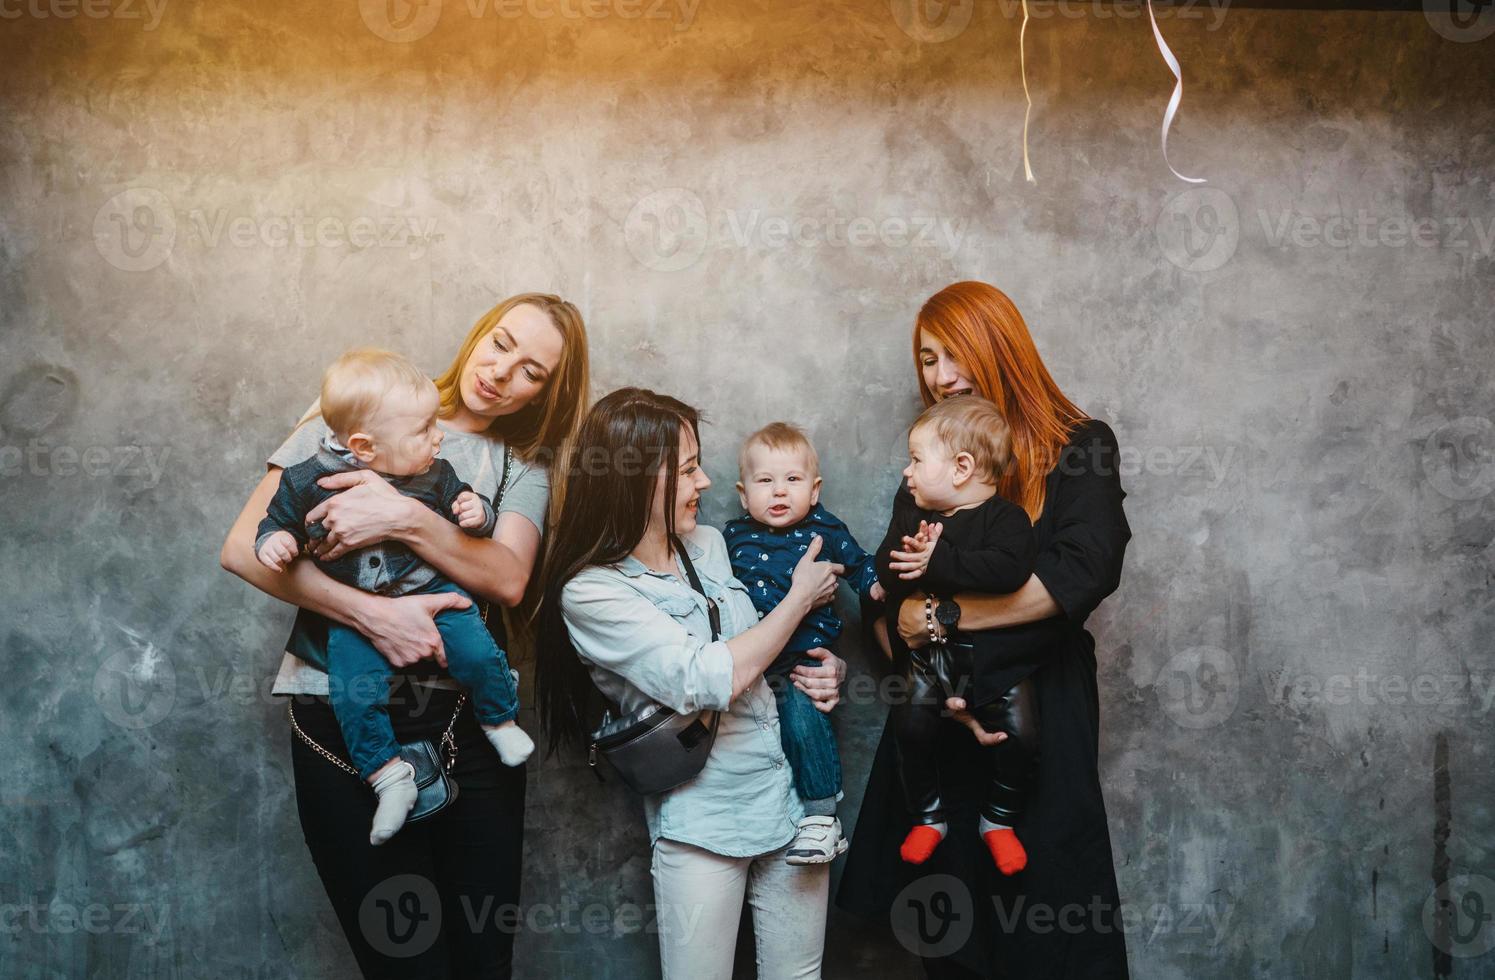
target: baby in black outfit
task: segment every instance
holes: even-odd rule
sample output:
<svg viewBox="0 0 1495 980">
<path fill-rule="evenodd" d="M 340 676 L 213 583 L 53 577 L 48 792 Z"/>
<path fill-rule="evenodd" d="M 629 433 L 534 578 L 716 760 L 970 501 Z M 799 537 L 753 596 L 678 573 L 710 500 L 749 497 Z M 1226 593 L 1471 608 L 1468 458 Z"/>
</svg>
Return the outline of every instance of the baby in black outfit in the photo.
<svg viewBox="0 0 1495 980">
<path fill-rule="evenodd" d="M 1004 594 L 1018 590 L 1031 576 L 1037 553 L 1032 524 L 1025 510 L 997 494 L 996 483 L 1011 459 L 1009 428 L 997 407 L 985 399 L 968 395 L 943 400 L 926 410 L 909 430 L 909 465 L 903 472 L 910 494 L 899 493 L 888 532 L 876 556 L 879 578 L 888 593 L 890 616 L 895 623 L 898 606 L 910 593 L 922 589 L 935 605 L 957 592 Z M 1036 773 L 1039 728 L 1031 674 L 1042 652 L 1032 638 L 947 630 L 946 641 L 908 652 L 908 696 L 892 707 L 899 773 L 914 826 L 899 851 L 906 862 L 922 864 L 946 835 L 947 827 L 934 760 L 935 740 L 947 697 L 960 696 L 985 731 L 1007 733 L 1005 741 L 986 749 L 990 780 L 979 829 L 1001 873 L 1014 874 L 1026 865 L 1027 855 L 1012 828 Z"/>
</svg>

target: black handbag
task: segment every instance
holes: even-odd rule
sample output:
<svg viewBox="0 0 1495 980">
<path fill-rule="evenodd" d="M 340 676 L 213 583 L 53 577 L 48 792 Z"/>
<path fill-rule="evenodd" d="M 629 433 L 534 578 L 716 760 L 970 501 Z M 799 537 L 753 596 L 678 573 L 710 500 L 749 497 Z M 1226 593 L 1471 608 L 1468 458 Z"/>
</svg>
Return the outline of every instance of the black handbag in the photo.
<svg viewBox="0 0 1495 980">
<path fill-rule="evenodd" d="M 717 733 L 721 712 L 712 710 L 709 728 L 704 721 L 705 709 L 683 715 L 664 705 L 650 703 L 627 715 L 614 718 L 610 710 L 604 714 L 601 725 L 590 736 L 588 765 L 601 781 L 598 760 L 605 759 L 628 787 L 643 795 L 662 793 L 685 783 L 699 774 L 709 755 Z M 692 587 L 706 600 L 713 641 L 720 639 L 720 612 L 716 604 L 705 592 L 687 554 L 677 541 L 676 546 Z"/>
<path fill-rule="evenodd" d="M 454 733 L 455 726 L 467 697 L 463 693 L 458 699 L 452 718 L 440 739 L 442 751 L 446 757 L 444 764 L 431 740 L 423 738 L 399 745 L 400 757 L 414 768 L 418 795 L 415 803 L 405 818 L 407 824 L 436 815 L 452 804 L 458 797 L 460 788 L 449 772 L 456 762 L 457 748 Z M 288 712 L 293 730 L 300 739 L 334 765 L 361 780 L 357 769 L 315 741 L 300 728 L 294 713 L 294 700 L 289 700 Z"/>
</svg>

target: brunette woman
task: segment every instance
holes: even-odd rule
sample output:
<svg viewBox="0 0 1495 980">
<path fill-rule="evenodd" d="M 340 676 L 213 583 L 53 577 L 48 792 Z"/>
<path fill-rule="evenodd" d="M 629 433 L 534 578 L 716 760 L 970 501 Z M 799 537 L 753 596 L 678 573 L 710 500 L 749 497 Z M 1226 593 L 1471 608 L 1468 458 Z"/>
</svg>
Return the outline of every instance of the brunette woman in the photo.
<svg viewBox="0 0 1495 980">
<path fill-rule="evenodd" d="M 812 978 L 820 977 L 830 865 L 788 865 L 784 854 L 804 813 L 781 745 L 776 701 L 763 676 L 806 613 L 832 600 L 842 565 L 816 560 L 822 544 L 817 537 L 796 567 L 787 597 L 760 620 L 745 587 L 734 577 L 722 533 L 697 520 L 701 495 L 711 484 L 700 459 L 697 412 L 677 399 L 627 387 L 602 398 L 590 412 L 577 439 L 576 462 L 547 561 L 537 677 L 542 715 L 556 745 L 581 739 L 598 720 L 599 693 L 626 715 L 654 702 L 679 712 L 715 715 L 716 736 L 700 773 L 674 789 L 644 797 L 664 977 L 670 980 L 730 980 L 737 932 L 745 902 L 752 907 L 759 977 Z M 833 658 L 811 669 L 838 675 L 842 665 Z"/>
</svg>

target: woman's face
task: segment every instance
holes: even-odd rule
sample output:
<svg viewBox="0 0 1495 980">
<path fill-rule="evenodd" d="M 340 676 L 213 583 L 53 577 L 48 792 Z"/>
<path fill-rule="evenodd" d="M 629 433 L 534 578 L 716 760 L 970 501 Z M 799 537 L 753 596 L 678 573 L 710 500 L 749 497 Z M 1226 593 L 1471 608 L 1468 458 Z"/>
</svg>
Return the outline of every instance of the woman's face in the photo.
<svg viewBox="0 0 1495 980">
<path fill-rule="evenodd" d="M 964 368 L 945 347 L 940 340 L 928 334 L 922 334 L 919 357 L 921 374 L 925 385 L 937 402 L 952 395 L 977 393 L 977 388 L 966 373 Z"/>
<path fill-rule="evenodd" d="M 459 382 L 462 405 L 474 416 L 488 419 L 514 413 L 529 405 L 542 393 L 560 361 L 564 347 L 564 338 L 547 313 L 530 304 L 521 304 L 506 312 L 486 337 L 480 339 L 463 367 Z"/>
<path fill-rule="evenodd" d="M 699 461 L 699 447 L 694 434 L 688 426 L 682 426 L 679 450 L 679 464 L 676 474 L 676 492 L 673 501 L 665 501 L 666 474 L 664 470 L 659 473 L 651 517 L 651 525 L 661 531 L 665 528 L 665 507 L 673 508 L 675 530 L 678 535 L 687 535 L 696 529 L 701 494 L 712 485 Z"/>
</svg>

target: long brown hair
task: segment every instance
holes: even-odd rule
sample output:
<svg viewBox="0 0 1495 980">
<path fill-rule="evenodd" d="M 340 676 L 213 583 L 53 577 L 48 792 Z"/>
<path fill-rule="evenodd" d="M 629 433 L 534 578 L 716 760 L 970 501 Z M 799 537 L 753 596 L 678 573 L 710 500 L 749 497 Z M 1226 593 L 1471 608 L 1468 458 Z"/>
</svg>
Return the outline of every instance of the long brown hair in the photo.
<svg viewBox="0 0 1495 980">
<path fill-rule="evenodd" d="M 673 501 L 677 492 L 681 435 L 688 428 L 699 439 L 699 412 L 679 400 L 644 389 L 628 387 L 616 390 L 598 401 L 588 412 L 565 456 L 566 496 L 554 524 L 543 566 L 536 648 L 536 690 L 541 722 L 549 731 L 551 752 L 567 742 L 580 743 L 601 713 L 601 700 L 571 641 L 562 616 L 561 593 L 565 584 L 587 567 L 623 561 L 643 539 L 652 510 L 659 474 L 663 469 L 666 535 L 673 548 L 681 547 L 675 532 Z"/>
<path fill-rule="evenodd" d="M 564 338 L 560 359 L 540 397 L 515 413 L 493 418 L 487 432 L 502 437 L 518 458 L 529 462 L 543 455 L 553 459 L 576 429 L 585 407 L 590 385 L 587 338 L 583 318 L 575 305 L 553 294 L 522 293 L 501 301 L 476 321 L 447 370 L 434 379 L 440 396 L 439 418 L 450 418 L 457 410 L 461 401 L 460 384 L 461 372 L 475 348 L 509 311 L 520 305 L 532 305 L 546 314 Z"/>
<path fill-rule="evenodd" d="M 956 282 L 930 297 L 917 314 L 912 344 L 921 395 L 926 408 L 937 400 L 923 380 L 921 350 L 925 334 L 939 340 L 964 370 L 979 394 L 996 404 L 1006 419 L 1011 435 L 1013 464 L 998 484 L 998 493 L 1022 507 L 1035 522 L 1044 508 L 1046 479 L 1077 424 L 1090 418 L 1064 395 L 1044 365 L 1025 322 L 1012 300 L 997 287 L 978 281 Z"/>
</svg>

